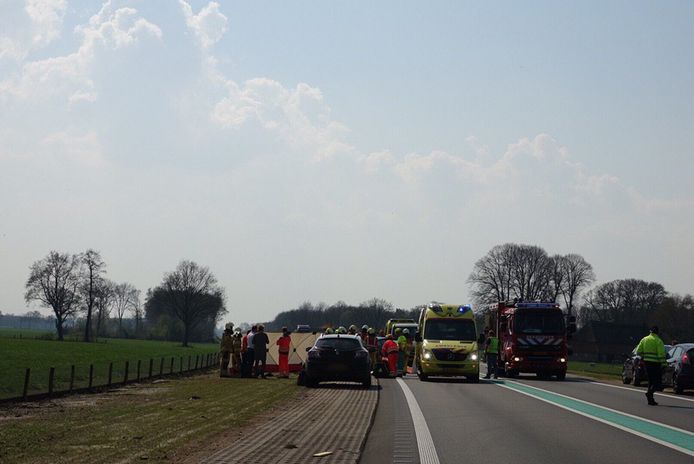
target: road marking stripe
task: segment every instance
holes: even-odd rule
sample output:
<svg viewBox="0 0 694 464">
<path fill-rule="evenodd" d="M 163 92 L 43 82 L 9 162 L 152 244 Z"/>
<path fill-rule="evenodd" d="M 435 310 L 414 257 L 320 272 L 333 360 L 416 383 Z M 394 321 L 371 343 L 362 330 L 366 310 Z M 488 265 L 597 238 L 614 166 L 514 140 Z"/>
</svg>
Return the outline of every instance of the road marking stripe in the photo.
<svg viewBox="0 0 694 464">
<path fill-rule="evenodd" d="M 412 418 L 416 436 L 419 453 L 420 464 L 439 464 L 439 460 L 433 440 L 425 419 L 413 393 L 407 385 L 400 377 L 396 379 L 401 388 L 406 398 Z"/>
<path fill-rule="evenodd" d="M 619 385 L 608 384 L 606 383 L 592 381 L 588 383 L 615 388 L 641 393 L 645 393 L 645 390 L 632 387 L 627 387 Z M 694 398 L 688 398 L 675 395 L 671 394 L 657 392 L 654 394 L 665 398 L 669 398 L 681 400 L 685 401 L 694 402 Z"/>
<path fill-rule="evenodd" d="M 694 433 L 664 424 L 598 405 L 571 397 L 521 383 L 501 380 L 493 382 L 498 386 L 512 390 L 569 411 L 611 426 L 654 442 L 694 457 Z"/>
</svg>

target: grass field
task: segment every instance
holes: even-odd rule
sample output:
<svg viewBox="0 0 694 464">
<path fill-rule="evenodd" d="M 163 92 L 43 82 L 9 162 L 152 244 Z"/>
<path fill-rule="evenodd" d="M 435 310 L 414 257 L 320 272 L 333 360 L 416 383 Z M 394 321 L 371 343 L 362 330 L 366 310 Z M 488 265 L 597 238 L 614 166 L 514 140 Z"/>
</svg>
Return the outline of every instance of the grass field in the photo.
<svg viewBox="0 0 694 464">
<path fill-rule="evenodd" d="M 587 375 L 614 379 L 621 378 L 622 365 L 620 364 L 596 363 L 569 361 L 568 370 L 570 373 L 582 375 Z"/>
<path fill-rule="evenodd" d="M 200 452 L 208 454 L 214 436 L 218 445 L 230 442 L 233 438 L 218 436 L 221 431 L 237 430 L 254 417 L 266 411 L 274 410 L 290 401 L 297 401 L 297 396 L 302 389 L 292 380 L 276 379 L 220 379 L 217 375 L 210 374 L 148 384 L 134 385 L 107 394 L 79 395 L 46 402 L 0 408 L 0 444 L 0 462 L 27 463 L 102 463 L 125 462 L 180 462 L 185 459 L 199 461 L 195 456 Z"/>
<path fill-rule="evenodd" d="M 133 380 L 137 374 L 137 361 L 141 360 L 141 376 L 147 376 L 149 368 L 149 360 L 153 359 L 153 370 L 155 374 L 159 373 L 161 358 L 165 358 L 163 372 L 168 373 L 171 367 L 171 359 L 174 359 L 174 372 L 179 371 L 182 363 L 183 371 L 187 369 L 189 356 L 193 366 L 197 355 L 203 356 L 212 353 L 216 353 L 218 349 L 216 344 L 195 344 L 185 349 L 180 343 L 138 340 L 112 339 L 103 339 L 93 343 L 47 340 L 28 338 L 24 332 L 22 338 L 11 338 L 4 330 L 0 338 L 0 399 L 22 396 L 26 367 L 31 369 L 29 394 L 46 393 L 48 388 L 48 376 L 50 367 L 55 368 L 55 382 L 54 391 L 68 390 L 72 364 L 75 366 L 75 389 L 88 387 L 89 365 L 94 364 L 94 385 L 104 385 L 107 380 L 109 363 L 113 363 L 113 382 L 122 381 L 125 371 L 125 362 L 129 361 L 128 377 Z"/>
</svg>

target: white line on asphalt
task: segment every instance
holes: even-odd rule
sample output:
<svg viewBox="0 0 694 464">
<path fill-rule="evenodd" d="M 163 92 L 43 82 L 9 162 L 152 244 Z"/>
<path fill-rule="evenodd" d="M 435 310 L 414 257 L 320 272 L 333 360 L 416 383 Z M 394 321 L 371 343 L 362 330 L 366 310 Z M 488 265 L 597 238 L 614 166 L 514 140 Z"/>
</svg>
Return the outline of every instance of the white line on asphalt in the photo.
<svg viewBox="0 0 694 464">
<path fill-rule="evenodd" d="M 609 384 L 605 383 L 592 381 L 591 384 L 599 385 L 609 387 L 637 392 L 641 393 L 645 393 L 645 390 L 629 387 L 618 385 Z M 656 392 L 655 394 L 662 397 L 676 399 L 685 401 L 694 402 L 694 399 L 690 398 L 687 398 L 670 394 Z"/>
<path fill-rule="evenodd" d="M 407 385 L 400 377 L 396 379 L 401 388 L 406 398 L 413 422 L 419 451 L 420 464 L 439 464 L 439 460 L 432 437 L 422 412 L 413 393 Z"/>
<path fill-rule="evenodd" d="M 498 386 L 530 397 L 547 403 L 568 411 L 608 425 L 651 441 L 688 455 L 694 456 L 694 452 L 668 442 L 623 426 L 583 412 L 533 394 L 516 389 L 502 383 L 493 382 Z M 558 394 L 554 392 L 541 389 L 534 387 L 530 387 L 544 392 L 560 396 L 596 407 L 604 409 L 631 417 L 660 426 L 678 431 L 687 434 L 694 435 L 688 431 L 632 415 L 565 395 Z M 520 383 L 527 387 L 528 385 Z"/>
</svg>

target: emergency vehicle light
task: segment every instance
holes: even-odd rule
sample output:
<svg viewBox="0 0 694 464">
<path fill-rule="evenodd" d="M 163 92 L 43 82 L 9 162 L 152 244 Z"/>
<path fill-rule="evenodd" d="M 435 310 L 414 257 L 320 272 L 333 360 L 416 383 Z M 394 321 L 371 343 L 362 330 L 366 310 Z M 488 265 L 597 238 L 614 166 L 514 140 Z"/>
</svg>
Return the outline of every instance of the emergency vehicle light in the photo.
<svg viewBox="0 0 694 464">
<path fill-rule="evenodd" d="M 462 305 L 458 308 L 458 312 L 463 313 L 464 313 L 471 310 L 472 309 L 470 305 Z"/>
<path fill-rule="evenodd" d="M 517 303 L 516 306 L 518 308 L 522 308 L 545 309 L 550 309 L 557 308 L 560 306 L 556 303 L 542 302 L 523 303 Z"/>
</svg>

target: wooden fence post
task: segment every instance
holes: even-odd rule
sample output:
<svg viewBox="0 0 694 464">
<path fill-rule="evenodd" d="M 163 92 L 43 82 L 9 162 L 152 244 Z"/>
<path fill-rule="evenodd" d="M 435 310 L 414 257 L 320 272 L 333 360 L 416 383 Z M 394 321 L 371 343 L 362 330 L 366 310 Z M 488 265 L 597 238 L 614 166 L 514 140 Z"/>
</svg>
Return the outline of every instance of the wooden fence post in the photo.
<svg viewBox="0 0 694 464">
<path fill-rule="evenodd" d="M 109 389 L 112 383 L 113 362 L 109 363 L 108 374 L 107 386 Z"/>
<path fill-rule="evenodd" d="M 71 370 L 70 379 L 69 388 L 68 392 L 72 392 L 73 388 L 74 388 L 75 372 L 75 365 L 71 365 Z"/>
<path fill-rule="evenodd" d="M 188 359 L 188 366 L 187 371 L 190 371 L 191 369 L 191 357 L 189 354 Z"/>
<path fill-rule="evenodd" d="M 27 400 L 29 384 L 30 380 L 30 368 L 27 368 L 25 374 L 25 378 L 23 392 L 23 401 Z"/>
<path fill-rule="evenodd" d="M 195 362 L 195 370 L 199 369 L 198 368 L 198 365 L 199 355 L 196 355 Z"/>
<path fill-rule="evenodd" d="M 128 378 L 129 365 L 129 361 L 125 361 L 125 366 L 123 382 L 124 385 L 127 384 Z"/>
<path fill-rule="evenodd" d="M 179 373 L 182 374 L 183 372 L 183 357 L 179 357 Z"/>
<path fill-rule="evenodd" d="M 92 389 L 93 383 L 93 376 L 94 368 L 93 364 L 90 364 L 89 371 L 89 377 L 88 388 L 91 389 Z"/>
<path fill-rule="evenodd" d="M 148 378 L 150 378 L 152 377 L 153 369 L 153 359 L 151 358 L 150 357 L 149 364 Z"/>
<path fill-rule="evenodd" d="M 48 396 L 51 397 L 53 393 L 54 387 L 54 379 L 55 369 L 54 367 L 50 367 L 49 371 L 48 392 Z"/>
<path fill-rule="evenodd" d="M 169 374 L 171 374 L 173 373 L 174 361 L 174 357 L 171 357 L 170 362 L 170 370 Z"/>
<path fill-rule="evenodd" d="M 140 382 L 140 378 L 141 362 L 139 359 L 137 362 L 137 374 L 136 379 L 138 383 Z"/>
<path fill-rule="evenodd" d="M 163 375 L 164 358 L 162 357 L 160 360 L 160 366 L 159 373 L 159 377 L 162 377 Z"/>
</svg>

